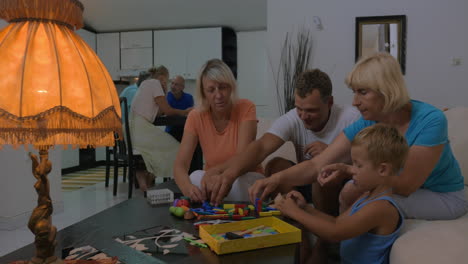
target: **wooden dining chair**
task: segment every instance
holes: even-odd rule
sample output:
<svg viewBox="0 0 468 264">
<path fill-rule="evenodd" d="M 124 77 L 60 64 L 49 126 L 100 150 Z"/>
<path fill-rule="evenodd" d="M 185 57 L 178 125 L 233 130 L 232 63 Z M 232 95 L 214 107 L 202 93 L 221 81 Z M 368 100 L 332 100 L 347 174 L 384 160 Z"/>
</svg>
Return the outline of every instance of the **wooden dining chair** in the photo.
<svg viewBox="0 0 468 264">
<path fill-rule="evenodd" d="M 136 176 L 136 164 L 141 157 L 138 155 L 134 155 L 130 131 L 127 107 L 127 98 L 123 97 L 119 98 L 122 108 L 124 109 L 122 119 L 123 119 L 124 131 L 123 138 L 120 138 L 116 132 L 115 137 L 115 145 L 111 150 L 108 146 L 106 149 L 106 188 L 109 184 L 110 170 L 110 166 L 114 166 L 114 178 L 113 195 L 116 196 L 117 192 L 118 182 L 119 168 L 123 168 L 123 177 L 124 183 L 128 170 L 128 198 L 132 198 L 133 187 L 134 183 L 136 184 L 135 178 Z M 112 155 L 112 161 L 110 160 Z"/>
</svg>

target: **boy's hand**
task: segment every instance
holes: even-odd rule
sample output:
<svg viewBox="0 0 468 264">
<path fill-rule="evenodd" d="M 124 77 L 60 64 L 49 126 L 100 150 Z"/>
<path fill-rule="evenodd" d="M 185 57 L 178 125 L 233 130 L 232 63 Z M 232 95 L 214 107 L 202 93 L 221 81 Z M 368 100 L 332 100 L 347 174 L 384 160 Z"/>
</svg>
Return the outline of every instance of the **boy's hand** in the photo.
<svg viewBox="0 0 468 264">
<path fill-rule="evenodd" d="M 304 209 L 307 205 L 307 203 L 305 199 L 301 193 L 297 191 L 293 190 L 294 191 L 290 191 L 286 196 L 286 199 L 290 199 L 289 198 L 293 200 L 299 208 Z"/>
<path fill-rule="evenodd" d="M 286 198 L 281 200 L 278 204 L 275 204 L 276 208 L 281 211 L 282 214 L 286 216 L 294 219 L 293 216 L 295 211 L 296 212 L 297 210 L 301 210 L 296 203 L 296 201 L 290 197 L 286 197 Z"/>
<path fill-rule="evenodd" d="M 328 185 L 339 184 L 344 180 L 348 178 L 352 178 L 351 166 L 347 165 L 343 163 L 338 163 L 334 164 L 328 165 L 322 168 L 317 178 L 317 182 L 322 186 Z"/>
</svg>

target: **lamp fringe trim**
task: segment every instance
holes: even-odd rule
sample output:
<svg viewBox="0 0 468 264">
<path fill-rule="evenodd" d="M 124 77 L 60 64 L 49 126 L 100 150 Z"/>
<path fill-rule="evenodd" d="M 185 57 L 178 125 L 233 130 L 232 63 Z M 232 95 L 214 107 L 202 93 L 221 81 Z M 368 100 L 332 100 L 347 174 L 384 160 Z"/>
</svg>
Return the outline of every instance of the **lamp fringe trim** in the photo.
<svg viewBox="0 0 468 264">
<path fill-rule="evenodd" d="M 9 144 L 14 146 L 26 144 L 32 144 L 36 146 L 45 145 L 77 145 L 81 147 L 114 146 L 114 132 L 122 137 L 122 124 L 119 116 L 113 106 L 106 108 L 95 117 L 91 118 L 78 114 L 66 107 L 58 106 L 37 115 L 25 117 L 18 117 L 0 109 L 0 145 Z"/>
</svg>

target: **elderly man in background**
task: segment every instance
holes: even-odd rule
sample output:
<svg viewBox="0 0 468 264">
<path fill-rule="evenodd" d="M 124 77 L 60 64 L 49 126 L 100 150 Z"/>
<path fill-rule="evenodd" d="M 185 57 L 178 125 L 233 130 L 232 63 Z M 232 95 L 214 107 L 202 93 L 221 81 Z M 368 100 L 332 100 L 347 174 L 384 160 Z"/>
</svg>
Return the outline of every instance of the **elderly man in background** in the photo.
<svg viewBox="0 0 468 264">
<path fill-rule="evenodd" d="M 185 110 L 194 107 L 194 100 L 192 95 L 184 92 L 185 84 L 185 80 L 182 76 L 178 75 L 171 81 L 171 90 L 167 94 L 167 100 L 170 106 L 176 109 Z M 173 136 L 177 140 L 180 142 L 182 138 L 184 127 L 182 126 L 166 126 L 165 131 Z"/>
</svg>

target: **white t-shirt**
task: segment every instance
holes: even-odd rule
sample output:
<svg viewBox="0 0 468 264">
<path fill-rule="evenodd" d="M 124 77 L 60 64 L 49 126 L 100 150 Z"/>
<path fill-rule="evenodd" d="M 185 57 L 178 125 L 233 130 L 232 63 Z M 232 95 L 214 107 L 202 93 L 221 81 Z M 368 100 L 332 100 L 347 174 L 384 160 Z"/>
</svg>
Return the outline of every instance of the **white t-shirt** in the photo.
<svg viewBox="0 0 468 264">
<path fill-rule="evenodd" d="M 132 101 L 131 106 L 131 110 L 146 119 L 148 122 L 153 123 L 157 115 L 159 108 L 159 106 L 155 103 L 154 98 L 161 96 L 165 96 L 165 94 L 159 80 L 153 79 L 149 79 L 142 82 L 139 87 Z"/>
<path fill-rule="evenodd" d="M 297 109 L 295 108 L 278 118 L 267 132 L 277 136 L 286 142 L 291 141 L 295 148 L 297 161 L 300 162 L 313 158 L 308 154 L 304 154 L 304 149 L 307 145 L 316 141 L 320 141 L 328 145 L 349 125 L 356 121 L 360 116 L 359 110 L 351 106 L 340 106 L 333 104 L 328 122 L 322 130 L 318 132 L 314 132 L 306 128 L 297 113 Z"/>
</svg>

